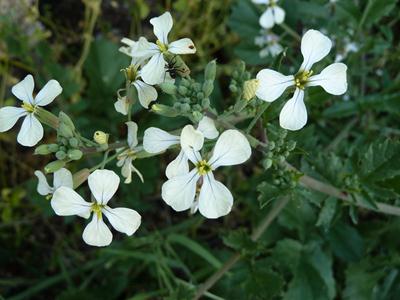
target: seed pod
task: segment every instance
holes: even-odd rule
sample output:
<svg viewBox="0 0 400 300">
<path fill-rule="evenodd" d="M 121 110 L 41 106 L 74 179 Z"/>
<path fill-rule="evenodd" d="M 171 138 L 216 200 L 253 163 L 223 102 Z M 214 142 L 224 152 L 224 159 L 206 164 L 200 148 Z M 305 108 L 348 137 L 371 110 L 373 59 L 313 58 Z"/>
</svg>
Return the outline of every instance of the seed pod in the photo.
<svg viewBox="0 0 400 300">
<path fill-rule="evenodd" d="M 62 160 L 66 158 L 66 153 L 63 151 L 57 151 L 55 155 L 58 160 Z"/>
<path fill-rule="evenodd" d="M 73 160 L 77 160 L 81 159 L 83 155 L 82 151 L 81 151 L 77 149 L 72 149 L 74 150 L 69 150 L 67 154 L 69 159 Z"/>
<path fill-rule="evenodd" d="M 213 81 L 209 80 L 207 80 L 203 83 L 202 90 L 204 94 L 203 97 L 208 97 L 210 96 L 214 88 L 214 84 Z M 199 99 L 202 98 L 202 97 L 198 97 Z"/>
<path fill-rule="evenodd" d="M 45 173 L 53 173 L 64 167 L 66 163 L 64 161 L 60 160 L 56 160 L 56 161 L 51 162 L 47 164 L 44 168 Z"/>
<path fill-rule="evenodd" d="M 215 59 L 211 61 L 210 61 L 207 65 L 205 69 L 205 78 L 206 82 L 208 80 L 213 81 L 215 80 L 216 72 L 216 61 Z"/>
</svg>

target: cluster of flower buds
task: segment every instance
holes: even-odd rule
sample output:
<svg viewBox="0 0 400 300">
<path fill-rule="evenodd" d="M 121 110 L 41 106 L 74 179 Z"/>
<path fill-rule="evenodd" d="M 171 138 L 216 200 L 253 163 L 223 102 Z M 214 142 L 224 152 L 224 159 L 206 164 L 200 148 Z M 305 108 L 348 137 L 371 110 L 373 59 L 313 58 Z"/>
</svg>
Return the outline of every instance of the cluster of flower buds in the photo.
<svg viewBox="0 0 400 300">
<path fill-rule="evenodd" d="M 276 139 L 270 140 L 268 144 L 268 151 L 265 156 L 262 162 L 263 167 L 267 170 L 271 168 L 275 170 L 281 169 L 282 165 L 289 156 L 292 151 L 296 148 L 296 142 L 292 140 L 286 141 L 287 131 L 283 129 L 279 129 Z"/>
</svg>

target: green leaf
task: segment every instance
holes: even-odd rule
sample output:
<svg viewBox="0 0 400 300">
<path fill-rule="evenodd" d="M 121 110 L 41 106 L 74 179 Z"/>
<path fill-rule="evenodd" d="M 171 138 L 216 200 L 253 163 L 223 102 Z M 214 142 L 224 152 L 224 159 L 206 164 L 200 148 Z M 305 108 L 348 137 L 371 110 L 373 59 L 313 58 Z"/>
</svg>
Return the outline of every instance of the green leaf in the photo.
<svg viewBox="0 0 400 300">
<path fill-rule="evenodd" d="M 289 190 L 285 189 L 282 189 L 278 187 L 267 182 L 263 182 L 257 186 L 257 191 L 259 192 L 258 201 L 261 209 L 268 205 L 273 201 L 287 194 Z"/>
<path fill-rule="evenodd" d="M 338 200 L 332 197 L 328 197 L 324 202 L 323 206 L 319 214 L 316 226 L 320 226 L 324 228 L 326 231 L 330 226 L 331 224 L 337 209 L 337 202 Z"/>
<path fill-rule="evenodd" d="M 379 22 L 382 18 L 390 13 L 394 8 L 396 4 L 397 0 L 369 0 L 364 13 L 363 18 L 365 21 L 365 25 L 370 26 L 374 24 Z"/>
</svg>

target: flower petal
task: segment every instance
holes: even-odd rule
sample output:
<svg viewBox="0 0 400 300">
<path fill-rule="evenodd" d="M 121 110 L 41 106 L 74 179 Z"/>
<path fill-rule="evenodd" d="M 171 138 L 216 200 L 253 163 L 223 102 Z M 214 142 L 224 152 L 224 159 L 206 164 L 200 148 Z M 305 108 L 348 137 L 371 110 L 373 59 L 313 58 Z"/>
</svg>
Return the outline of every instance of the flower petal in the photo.
<svg viewBox="0 0 400 300">
<path fill-rule="evenodd" d="M 121 98 L 123 99 L 119 99 L 114 103 L 114 107 L 116 111 L 124 115 L 127 115 L 128 113 L 129 106 L 129 102 L 128 102 L 126 97 Z"/>
<path fill-rule="evenodd" d="M 48 81 L 45 86 L 41 89 L 34 99 L 34 103 L 37 105 L 41 106 L 45 106 L 51 103 L 56 97 L 62 93 L 62 88 L 58 81 L 53 79 L 53 80 Z"/>
<path fill-rule="evenodd" d="M 127 141 L 130 148 L 133 149 L 138 143 L 137 134 L 138 128 L 138 126 L 135 122 L 131 121 L 130 121 L 125 123 L 127 126 L 128 133 L 127 136 Z"/>
<path fill-rule="evenodd" d="M 90 214 L 91 207 L 91 203 L 87 202 L 76 192 L 72 189 L 64 186 L 59 188 L 55 191 L 51 200 L 51 205 L 56 214 L 60 216 L 85 215 L 89 212 Z"/>
<path fill-rule="evenodd" d="M 147 84 L 139 80 L 137 80 L 133 83 L 136 88 L 138 92 L 138 96 L 140 104 L 145 108 L 148 109 L 148 107 L 151 102 L 156 100 L 158 96 L 158 94 L 156 90 L 153 86 Z"/>
<path fill-rule="evenodd" d="M 19 133 L 17 137 L 17 139 L 18 143 L 24 146 L 29 147 L 35 146 L 43 137 L 44 133 L 43 127 L 33 114 L 28 114 L 25 118 L 23 122 Z"/>
<path fill-rule="evenodd" d="M 327 92 L 334 95 L 340 95 L 344 94 L 347 90 L 347 78 L 346 74 L 347 70 L 347 66 L 342 63 L 335 63 L 326 67 L 320 74 L 310 77 L 307 86 L 315 86 L 319 85 Z"/>
<path fill-rule="evenodd" d="M 192 40 L 188 38 L 182 38 L 169 44 L 168 49 L 168 51 L 174 54 L 192 54 L 196 52 L 196 49 Z"/>
<path fill-rule="evenodd" d="M 139 213 L 132 209 L 124 208 L 115 208 L 113 209 L 107 206 L 102 211 L 109 221 L 114 228 L 114 229 L 118 231 L 126 234 L 129 236 L 133 235 L 139 227 L 141 223 L 141 217 Z"/>
<path fill-rule="evenodd" d="M 332 46 L 332 43 L 330 39 L 319 31 L 315 30 L 309 30 L 302 36 L 301 46 L 301 50 L 303 57 L 303 62 L 299 70 L 310 70 L 313 64 L 321 60 L 326 56 L 327 56 Z"/>
<path fill-rule="evenodd" d="M 149 153 L 159 153 L 164 151 L 173 145 L 179 144 L 180 140 L 178 136 L 174 136 L 163 130 L 153 127 L 149 127 L 151 128 L 146 129 L 144 133 L 143 144 L 144 150 Z"/>
<path fill-rule="evenodd" d="M 62 186 L 73 188 L 73 178 L 71 173 L 68 169 L 62 168 L 61 169 L 55 172 L 54 171 L 54 176 L 53 180 L 54 188 L 55 190 Z"/>
<path fill-rule="evenodd" d="M 119 176 L 114 172 L 110 170 L 102 169 L 104 170 L 97 170 L 92 173 L 88 178 L 88 184 L 91 191 L 93 195 L 99 204 L 106 205 L 107 203 L 112 197 L 116 192 L 119 186 L 120 180 Z"/>
<path fill-rule="evenodd" d="M 186 155 L 185 154 L 184 150 L 181 150 L 178 156 L 174 160 L 169 163 L 166 169 L 166 175 L 168 179 L 172 178 L 173 177 L 181 175 L 186 174 L 189 172 L 189 168 L 188 159 Z"/>
<path fill-rule="evenodd" d="M 165 182 L 162 187 L 162 197 L 164 201 L 176 211 L 183 211 L 188 209 L 191 207 L 195 197 L 196 189 L 196 184 L 200 176 L 198 174 L 196 168 L 189 173 L 182 175 L 174 177 Z"/>
<path fill-rule="evenodd" d="M 214 139 L 218 137 L 219 133 L 216 128 L 215 125 L 214 121 L 210 118 L 206 116 L 204 116 L 199 122 L 197 130 L 198 130 L 202 132 L 205 138 L 210 139 Z"/>
<path fill-rule="evenodd" d="M 166 73 L 166 69 L 165 67 L 166 63 L 165 61 L 162 53 L 158 53 L 154 55 L 153 55 L 149 61 L 141 70 L 140 75 L 144 82 L 145 82 L 150 85 L 153 85 L 158 84 L 164 81 L 164 78 Z"/>
<path fill-rule="evenodd" d="M 173 22 L 171 14 L 169 12 L 165 12 L 165 13 L 158 17 L 150 19 L 150 23 L 153 25 L 153 29 L 154 33 L 160 42 L 161 42 L 166 45 L 168 44 L 168 35 L 173 26 Z"/>
<path fill-rule="evenodd" d="M 259 81 L 259 85 L 256 91 L 257 97 L 265 101 L 270 102 L 274 101 L 282 95 L 286 89 L 294 84 L 294 76 L 292 75 L 286 76 L 280 73 L 270 69 L 264 69 L 257 73 L 257 78 Z"/>
<path fill-rule="evenodd" d="M 204 182 L 200 191 L 198 207 L 199 211 L 204 217 L 212 219 L 218 218 L 222 216 L 226 215 L 231 211 L 233 203 L 233 197 L 231 193 L 227 187 L 220 182 L 214 179 L 212 172 L 208 172 L 203 178 Z"/>
<path fill-rule="evenodd" d="M 220 166 L 225 166 L 241 164 L 251 157 L 251 148 L 249 143 L 245 136 L 237 130 L 225 130 L 218 139 L 214 148 L 212 157 L 210 158 L 209 163 L 214 170 Z"/>
<path fill-rule="evenodd" d="M 9 106 L 8 107 L 4 107 L 0 109 L 0 132 L 4 132 L 7 131 L 13 127 L 16 123 L 20 117 L 27 115 L 27 113 L 25 109 L 17 107 L 13 107 Z"/>
<path fill-rule="evenodd" d="M 202 132 L 198 130 L 197 130 L 191 125 L 187 125 L 182 129 L 180 137 L 181 148 L 184 150 L 189 149 L 187 148 L 193 149 L 196 151 L 198 151 L 202 149 L 204 142 L 204 136 Z"/>
<path fill-rule="evenodd" d="M 289 100 L 287 102 L 281 110 L 279 119 L 281 127 L 290 130 L 298 130 L 304 127 L 307 122 L 307 111 L 304 102 L 304 91 L 300 89 L 296 89 L 293 97 Z"/>
<path fill-rule="evenodd" d="M 253 3 L 258 4 L 270 4 L 270 0 L 252 0 Z"/>
<path fill-rule="evenodd" d="M 37 170 L 37 171 L 34 172 L 34 175 L 38 178 L 38 182 L 37 191 L 40 195 L 45 196 L 50 194 L 53 193 L 53 189 L 50 187 L 44 174 L 43 173 L 43 172 Z"/>
<path fill-rule="evenodd" d="M 146 38 L 142 37 L 141 37 L 134 47 L 131 48 L 131 56 L 135 58 L 137 58 L 136 62 L 139 62 L 147 59 L 158 53 L 160 53 L 160 51 L 158 47 L 155 43 L 152 43 L 148 42 Z"/>
<path fill-rule="evenodd" d="M 274 17 L 272 8 L 267 8 L 267 9 L 261 16 L 259 20 L 259 25 L 260 23 L 261 27 L 268 29 L 272 28 L 274 25 Z"/>
<path fill-rule="evenodd" d="M 32 104 L 34 103 L 33 98 L 34 81 L 33 77 L 30 73 L 21 81 L 12 87 L 12 93 L 19 99 L 25 102 L 31 103 Z"/>
<path fill-rule="evenodd" d="M 98 218 L 97 214 L 93 214 L 92 220 L 85 228 L 82 237 L 86 244 L 93 246 L 101 247 L 108 246 L 112 241 L 113 236 L 107 225 L 103 222 L 102 218 Z"/>
<path fill-rule="evenodd" d="M 280 24 L 284 21 L 285 17 L 285 12 L 282 8 L 278 6 L 275 6 L 271 9 L 273 9 L 274 21 L 276 24 Z"/>
</svg>

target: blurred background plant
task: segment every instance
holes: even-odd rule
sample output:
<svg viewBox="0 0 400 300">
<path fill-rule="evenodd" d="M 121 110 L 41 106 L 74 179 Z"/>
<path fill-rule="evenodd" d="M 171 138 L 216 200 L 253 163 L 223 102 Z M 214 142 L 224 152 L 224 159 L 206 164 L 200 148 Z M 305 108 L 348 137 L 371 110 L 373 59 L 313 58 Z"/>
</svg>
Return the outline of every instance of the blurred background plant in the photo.
<svg viewBox="0 0 400 300">
<path fill-rule="evenodd" d="M 7 299 L 188 299 L 201 296 L 211 299 L 369 299 L 377 300 L 400 299 L 400 222 L 398 217 L 374 212 L 378 202 L 400 206 L 400 154 L 398 121 L 400 113 L 400 58 L 399 0 L 311 0 L 282 0 L 279 5 L 286 10 L 285 22 L 272 28 L 284 51 L 278 56 L 260 54 L 264 46 L 255 40 L 266 33 L 257 22 L 264 9 L 248 0 L 192 1 L 71 0 L 67 1 L 0 0 L 0 107 L 17 104 L 10 92 L 11 86 L 31 72 L 41 88 L 50 78 L 58 79 L 64 92 L 50 107 L 54 112 L 63 111 L 74 118 L 75 124 L 85 136 L 92 136 L 96 130 L 103 130 L 120 139 L 126 137 L 124 118 L 113 109 L 117 91 L 124 83 L 122 69 L 129 64 L 128 58 L 118 51 L 122 37 L 153 36 L 147 19 L 170 10 L 175 22 L 171 39 L 188 36 L 195 42 L 197 54 L 185 58 L 195 79 L 201 78 L 205 64 L 216 57 L 219 66 L 211 103 L 218 109 L 234 107 L 240 97 L 243 83 L 263 67 L 279 66 L 285 73 L 294 72 L 300 64 L 299 39 L 305 30 L 312 28 L 325 32 L 335 43 L 330 60 L 343 60 L 348 66 L 349 91 L 344 97 L 331 97 L 318 88 L 308 94 L 309 124 L 303 131 L 288 134 L 278 128 L 276 119 L 283 102 L 274 102 L 260 120 L 267 128 L 269 153 L 254 153 L 254 158 L 236 173 L 225 171 L 226 181 L 235 198 L 235 209 L 226 217 L 216 220 L 207 220 L 200 216 L 174 212 L 161 201 L 160 187 L 164 180 L 165 167 L 175 154 L 141 160 L 136 165 L 146 179 L 143 184 L 135 177 L 131 185 L 122 186 L 118 194 L 119 201 L 139 211 L 144 218 L 138 234 L 130 238 L 117 238 L 109 248 L 93 250 L 81 241 L 82 222 L 72 217 L 64 219 L 55 217 L 47 200 L 37 194 L 34 170 L 41 169 L 49 161 L 16 144 L 16 130 L 0 134 L 0 294 Z M 306 174 L 344 190 L 361 194 L 364 208 L 340 200 L 341 195 L 326 195 L 297 184 L 299 175 L 281 166 L 282 156 Z M 186 122 L 183 118 L 170 119 L 147 112 L 136 104 L 133 118 L 139 125 L 140 136 L 149 125 L 172 131 Z M 275 222 L 266 224 L 268 231 L 257 239 L 249 233 L 265 215 L 283 208 Z M 71 171 L 98 164 L 102 157 L 93 154 L 87 161 L 70 164 Z M 261 101 L 255 100 L 245 109 L 252 113 L 260 111 Z M 57 137 L 49 131 L 44 142 L 50 143 Z M 211 290 L 198 293 L 206 280 Z M 240 127 L 252 129 L 252 124 L 243 123 Z M 164 94 L 158 101 L 169 101 Z"/>
</svg>

